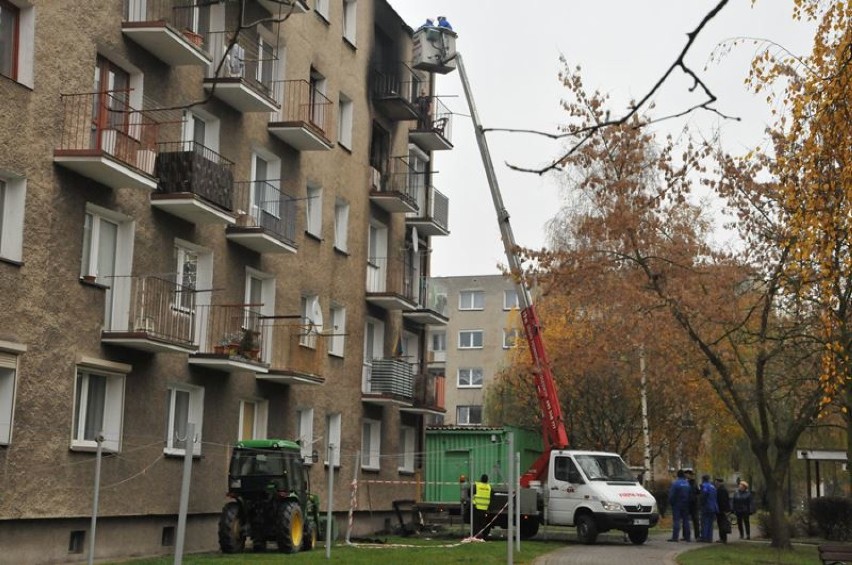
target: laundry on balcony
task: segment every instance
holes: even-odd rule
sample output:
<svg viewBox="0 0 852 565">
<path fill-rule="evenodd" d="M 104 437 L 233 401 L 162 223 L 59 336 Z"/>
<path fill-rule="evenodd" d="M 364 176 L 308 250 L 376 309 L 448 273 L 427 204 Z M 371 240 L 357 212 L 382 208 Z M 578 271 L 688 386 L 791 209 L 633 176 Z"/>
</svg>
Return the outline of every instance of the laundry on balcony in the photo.
<svg viewBox="0 0 852 565">
<path fill-rule="evenodd" d="M 232 44 L 234 45 L 225 46 L 225 62 L 223 66 L 228 77 L 243 77 L 245 69 L 245 49 L 237 43 Z"/>
</svg>

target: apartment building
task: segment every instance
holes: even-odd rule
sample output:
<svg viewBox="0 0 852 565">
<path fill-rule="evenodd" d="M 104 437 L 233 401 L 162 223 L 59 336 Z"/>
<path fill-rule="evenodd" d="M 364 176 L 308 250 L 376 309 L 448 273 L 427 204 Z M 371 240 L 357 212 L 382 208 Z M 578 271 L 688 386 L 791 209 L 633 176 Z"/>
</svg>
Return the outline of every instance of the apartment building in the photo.
<svg viewBox="0 0 852 565">
<path fill-rule="evenodd" d="M 440 307 L 445 309 L 448 322 L 446 326 L 434 326 L 429 329 L 427 358 L 429 371 L 446 374 L 446 414 L 434 421 L 447 425 L 474 426 L 483 424 L 485 401 L 484 390 L 500 369 L 510 362 L 508 354 L 518 338 L 523 338 L 516 287 L 512 279 L 499 275 L 433 277 L 431 283 L 441 297 Z"/>
<path fill-rule="evenodd" d="M 431 184 L 432 151 L 451 150 L 451 117 L 435 98 L 434 74 L 453 70 L 425 57 L 416 35 L 385 0 L 86 0 L 0 0 L 0 447 L 0 561 L 14 563 L 74 562 L 87 559 L 98 447 L 102 449 L 95 557 L 99 559 L 173 552 L 185 451 L 194 454 L 185 547 L 187 551 L 216 549 L 216 523 L 225 498 L 229 448 L 241 438 L 298 438 L 311 468 L 312 489 L 342 518 L 349 509 L 352 476 L 376 483 L 359 491 L 356 535 L 382 526 L 395 498 L 413 498 L 414 489 L 387 484 L 412 479 L 419 466 L 426 418 L 443 414 L 443 375 L 428 371 L 424 357 L 428 327 L 446 325 L 428 281 L 430 238 L 448 235 L 448 199 Z M 336 472 L 333 501 L 326 494 L 329 470 Z"/>
</svg>

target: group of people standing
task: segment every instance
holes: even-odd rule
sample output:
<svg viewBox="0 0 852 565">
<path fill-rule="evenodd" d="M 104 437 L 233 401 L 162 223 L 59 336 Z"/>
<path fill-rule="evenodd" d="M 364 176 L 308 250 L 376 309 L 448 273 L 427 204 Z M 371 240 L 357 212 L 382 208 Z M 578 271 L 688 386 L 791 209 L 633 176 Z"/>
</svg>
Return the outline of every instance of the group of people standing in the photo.
<svg viewBox="0 0 852 565">
<path fill-rule="evenodd" d="M 701 485 L 697 484 L 692 470 L 678 470 L 676 480 L 672 483 L 669 493 L 669 504 L 672 509 L 673 523 L 672 537 L 667 541 L 676 542 L 682 540 L 688 542 L 692 541 L 692 533 L 695 532 L 695 542 L 713 542 L 714 521 L 718 528 L 720 543 L 727 543 L 727 537 L 731 530 L 731 525 L 728 514 L 733 511 L 736 515 L 740 539 L 750 539 L 750 515 L 753 511 L 753 501 L 752 494 L 745 481 L 739 481 L 737 490 L 732 498 L 724 485 L 724 480 L 718 477 L 712 482 L 710 475 L 703 475 Z"/>
</svg>

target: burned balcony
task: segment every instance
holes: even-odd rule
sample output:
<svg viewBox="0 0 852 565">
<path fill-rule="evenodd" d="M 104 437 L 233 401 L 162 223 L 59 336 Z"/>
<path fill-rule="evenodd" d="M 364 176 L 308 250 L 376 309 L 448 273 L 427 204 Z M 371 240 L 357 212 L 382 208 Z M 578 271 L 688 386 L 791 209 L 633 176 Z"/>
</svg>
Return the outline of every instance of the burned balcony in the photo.
<svg viewBox="0 0 852 565">
<path fill-rule="evenodd" d="M 329 136 L 333 106 L 330 100 L 316 89 L 312 84 L 304 80 L 292 80 L 281 83 L 283 97 L 281 110 L 273 115 L 268 125 L 269 132 L 299 151 L 323 151 L 332 149 L 334 145 Z"/>
<path fill-rule="evenodd" d="M 232 211 L 234 184 L 232 169 L 234 164 L 210 149 L 196 142 L 186 142 L 159 143 L 159 151 L 156 162 L 156 173 L 159 180 L 157 191 L 151 195 L 151 206 L 195 224 L 233 224 L 235 220 Z"/>
<path fill-rule="evenodd" d="M 411 413 L 441 415 L 446 414 L 445 403 L 445 378 L 443 374 L 421 373 L 414 376 L 414 392 L 413 405 L 399 408 L 402 411 Z"/>
<path fill-rule="evenodd" d="M 442 326 L 448 324 L 447 297 L 446 288 L 428 277 L 421 277 L 416 291 L 415 302 L 415 309 L 403 312 L 404 319 L 423 325 L 435 325 Z"/>
<path fill-rule="evenodd" d="M 258 379 L 285 384 L 300 384 L 319 385 L 325 382 L 323 375 L 323 363 L 327 353 L 327 346 L 324 335 L 318 332 L 316 326 L 307 319 L 296 316 L 269 316 L 262 319 L 267 334 L 274 348 L 269 360 L 270 364 L 269 373 L 258 375 Z"/>
<path fill-rule="evenodd" d="M 305 1 L 306 0 L 258 0 L 258 3 L 266 8 L 273 17 L 279 18 L 287 16 L 290 14 L 299 14 L 308 12 L 310 9 Z"/>
<path fill-rule="evenodd" d="M 132 108 L 129 103 L 130 91 L 124 90 L 61 95 L 62 110 L 59 147 L 54 150 L 54 163 L 111 188 L 139 188 L 153 190 L 158 186 L 153 176 L 156 156 L 156 146 L 159 124 L 146 113 Z"/>
<path fill-rule="evenodd" d="M 417 229 L 419 234 L 429 236 L 449 236 L 448 223 L 448 198 L 432 186 L 428 188 L 418 195 L 418 212 L 406 214 L 406 224 Z"/>
<path fill-rule="evenodd" d="M 208 77 L 204 79 L 204 88 L 217 98 L 241 112 L 271 112 L 279 109 L 274 89 L 277 83 L 273 82 L 273 71 L 279 63 L 275 48 L 246 32 L 240 32 L 235 40 L 231 32 L 212 32 L 208 34 L 213 61 L 209 68 Z"/>
<path fill-rule="evenodd" d="M 414 366 L 405 359 L 397 358 L 375 358 L 364 364 L 362 376 L 362 402 L 378 404 L 396 404 L 406 406 L 412 405 L 414 400 Z"/>
<path fill-rule="evenodd" d="M 150 352 L 180 352 L 187 353 L 195 351 L 196 309 L 196 293 L 193 288 L 178 284 L 173 280 L 158 276 L 140 276 L 136 277 L 116 277 L 110 280 L 108 300 L 113 309 L 119 309 L 121 301 L 113 300 L 113 293 L 123 294 L 123 288 L 129 281 L 129 309 L 125 311 L 110 311 L 101 338 L 102 342 Z"/>
<path fill-rule="evenodd" d="M 390 172 L 383 174 L 377 169 L 373 167 L 370 168 L 370 200 L 388 212 L 416 213 L 418 209 L 417 205 L 418 195 L 425 188 L 425 173 L 414 170 L 403 157 L 397 157 L 391 160 Z"/>
<path fill-rule="evenodd" d="M 124 10 L 121 33 L 144 48 L 162 61 L 172 66 L 191 65 L 209 65 L 211 61 L 205 40 L 209 25 L 209 6 L 199 6 L 198 0 L 124 0 Z"/>
<path fill-rule="evenodd" d="M 235 183 L 234 202 L 237 209 L 236 225 L 226 227 L 226 239 L 259 253 L 284 253 L 297 251 L 297 245 L 295 241 L 297 203 L 296 199 L 280 190 L 277 180 L 252 181 Z"/>
<path fill-rule="evenodd" d="M 371 73 L 370 84 L 373 103 L 379 111 L 391 120 L 399 121 L 416 120 L 420 113 L 417 106 L 422 81 L 412 69 L 403 63 L 394 67 L 378 69 L 373 69 Z"/>
<path fill-rule="evenodd" d="M 368 259 L 367 267 L 366 296 L 367 302 L 374 304 L 386 310 L 411 310 L 415 308 L 414 295 L 414 277 L 412 264 L 407 256 L 399 259 L 372 257 Z"/>
<path fill-rule="evenodd" d="M 451 141 L 452 112 L 437 98 L 430 98 L 418 107 L 419 113 L 416 129 L 409 130 L 409 140 L 425 151 L 434 151 L 449 150 L 453 148 Z"/>
<path fill-rule="evenodd" d="M 199 324 L 201 337 L 199 350 L 189 358 L 188 364 L 225 372 L 250 371 L 257 373 L 267 373 L 269 366 L 269 339 L 260 312 L 262 304 L 215 304 L 198 307 Z"/>
</svg>

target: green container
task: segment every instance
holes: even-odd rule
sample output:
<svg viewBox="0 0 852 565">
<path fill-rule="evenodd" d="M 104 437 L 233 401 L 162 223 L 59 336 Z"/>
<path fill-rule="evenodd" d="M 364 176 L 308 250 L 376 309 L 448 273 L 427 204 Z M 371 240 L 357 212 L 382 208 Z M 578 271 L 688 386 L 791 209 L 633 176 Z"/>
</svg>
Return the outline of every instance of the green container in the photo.
<svg viewBox="0 0 852 565">
<path fill-rule="evenodd" d="M 513 432 L 515 451 L 521 454 L 521 473 L 525 472 L 543 451 L 541 435 L 539 431 L 509 426 L 491 428 L 483 427 L 431 427 L 426 429 L 425 456 L 424 501 L 435 503 L 458 503 L 461 499 L 461 490 L 468 485 L 461 482 L 462 475 L 466 481 L 477 480 L 483 474 L 487 474 L 492 485 L 505 487 L 508 474 L 507 460 L 514 464 L 514 457 L 508 454 L 508 433 Z"/>
</svg>

